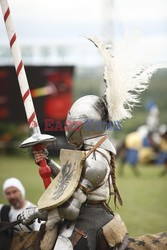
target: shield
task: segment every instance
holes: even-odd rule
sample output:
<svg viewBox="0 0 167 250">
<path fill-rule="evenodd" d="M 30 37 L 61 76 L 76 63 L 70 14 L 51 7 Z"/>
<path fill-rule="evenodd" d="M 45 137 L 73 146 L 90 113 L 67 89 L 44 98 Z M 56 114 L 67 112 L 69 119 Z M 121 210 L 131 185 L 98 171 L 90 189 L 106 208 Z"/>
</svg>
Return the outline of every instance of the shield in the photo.
<svg viewBox="0 0 167 250">
<path fill-rule="evenodd" d="M 61 149 L 60 154 L 60 159 L 62 168 L 60 172 L 47 188 L 40 198 L 38 202 L 38 206 L 39 210 L 49 210 L 56 207 L 60 206 L 62 204 L 70 198 L 77 187 L 80 179 L 82 170 L 86 156 L 84 151 L 71 150 Z"/>
</svg>

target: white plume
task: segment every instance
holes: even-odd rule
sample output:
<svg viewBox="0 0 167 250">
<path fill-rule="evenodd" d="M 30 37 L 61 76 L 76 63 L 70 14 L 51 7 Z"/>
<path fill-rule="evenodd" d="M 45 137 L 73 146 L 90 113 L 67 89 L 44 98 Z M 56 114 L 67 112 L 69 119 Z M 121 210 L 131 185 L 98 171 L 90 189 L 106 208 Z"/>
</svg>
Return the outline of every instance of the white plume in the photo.
<svg viewBox="0 0 167 250">
<path fill-rule="evenodd" d="M 129 37 L 119 44 L 114 44 L 114 48 L 109 44 L 102 42 L 94 37 L 86 37 L 91 41 L 92 41 L 99 50 L 100 53 L 104 59 L 105 67 L 104 73 L 104 77 L 106 84 L 106 91 L 105 93 L 108 106 L 109 119 L 113 121 L 119 121 L 123 119 L 130 118 L 132 117 L 131 112 L 133 107 L 140 102 L 139 95 L 148 87 L 148 83 L 153 73 L 159 68 L 163 68 L 167 67 L 167 65 L 148 65 L 148 60 L 151 61 L 153 56 L 147 52 L 143 57 L 143 53 L 141 43 L 140 46 L 134 37 Z"/>
</svg>

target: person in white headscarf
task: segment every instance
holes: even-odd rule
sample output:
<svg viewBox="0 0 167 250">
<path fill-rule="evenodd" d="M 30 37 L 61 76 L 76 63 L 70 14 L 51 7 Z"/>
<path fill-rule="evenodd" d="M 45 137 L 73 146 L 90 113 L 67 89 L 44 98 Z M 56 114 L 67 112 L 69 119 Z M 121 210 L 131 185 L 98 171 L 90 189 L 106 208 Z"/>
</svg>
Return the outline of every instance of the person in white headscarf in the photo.
<svg viewBox="0 0 167 250">
<path fill-rule="evenodd" d="M 13 178 L 8 178 L 3 184 L 2 188 L 3 190 L 3 194 L 9 205 L 6 205 L 0 204 L 0 222 L 13 222 L 17 220 L 17 217 L 24 209 L 32 207 L 35 207 L 35 205 L 25 199 L 25 189 L 22 183 L 17 179 L 12 177 Z M 33 231 L 38 231 L 40 227 L 40 223 L 36 220 L 30 226 Z M 22 225 L 17 226 L 17 229 L 20 231 L 27 231 L 31 230 L 21 224 Z"/>
</svg>

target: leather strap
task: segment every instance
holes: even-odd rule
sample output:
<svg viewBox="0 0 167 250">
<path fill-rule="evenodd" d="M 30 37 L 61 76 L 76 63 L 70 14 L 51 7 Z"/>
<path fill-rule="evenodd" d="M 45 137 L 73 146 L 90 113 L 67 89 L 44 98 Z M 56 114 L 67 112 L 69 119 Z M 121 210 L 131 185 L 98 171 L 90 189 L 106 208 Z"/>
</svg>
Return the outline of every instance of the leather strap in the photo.
<svg viewBox="0 0 167 250">
<path fill-rule="evenodd" d="M 83 231 L 77 228 L 75 228 L 72 236 L 70 239 L 72 243 L 73 247 L 76 246 L 79 241 L 82 237 L 85 238 L 87 238 L 87 234 Z"/>
<path fill-rule="evenodd" d="M 87 238 L 87 234 L 83 231 L 77 228 L 75 228 L 74 231 L 75 231 L 82 236 L 82 237 Z"/>
<path fill-rule="evenodd" d="M 105 136 L 100 139 L 87 153 L 86 156 L 87 159 L 89 157 L 91 153 L 95 151 L 107 138 L 106 134 Z"/>
<path fill-rule="evenodd" d="M 86 204 L 95 205 L 101 205 L 105 208 L 107 212 L 111 212 L 113 215 L 113 211 L 112 210 L 107 203 L 107 201 L 105 200 L 99 200 L 101 201 L 93 200 L 88 200 L 84 203 Z"/>
</svg>

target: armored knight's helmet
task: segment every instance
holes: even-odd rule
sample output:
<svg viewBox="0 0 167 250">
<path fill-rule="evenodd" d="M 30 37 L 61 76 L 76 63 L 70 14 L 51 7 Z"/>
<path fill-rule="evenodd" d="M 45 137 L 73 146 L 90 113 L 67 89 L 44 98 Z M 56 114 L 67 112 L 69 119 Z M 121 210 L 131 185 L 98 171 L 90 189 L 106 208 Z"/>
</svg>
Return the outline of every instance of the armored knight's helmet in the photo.
<svg viewBox="0 0 167 250">
<path fill-rule="evenodd" d="M 68 112 L 65 129 L 67 138 L 70 143 L 75 145 L 78 147 L 82 146 L 83 141 L 87 139 L 94 138 L 103 134 L 104 134 L 107 127 L 108 121 L 108 111 L 106 106 L 105 101 L 103 98 L 93 95 L 88 95 L 78 99 L 72 106 L 69 112 Z"/>
<path fill-rule="evenodd" d="M 65 128 L 67 138 L 70 143 L 78 147 L 82 146 L 83 142 L 88 139 L 95 138 L 103 135 L 108 127 L 108 123 L 117 123 L 126 118 L 131 118 L 131 111 L 134 106 L 139 103 L 138 95 L 147 88 L 147 83 L 157 68 L 163 67 L 164 66 L 143 65 L 141 57 L 138 58 L 134 53 L 134 47 L 137 43 L 126 41 L 125 45 L 112 49 L 111 45 L 101 42 L 95 38 L 87 38 L 97 46 L 100 53 L 104 59 L 105 63 L 104 80 L 106 84 L 106 89 L 104 98 L 93 95 L 89 95 L 79 98 L 72 106 L 68 113 Z M 129 47 L 126 47 L 127 43 Z M 144 53 L 143 57 L 145 57 Z"/>
</svg>

